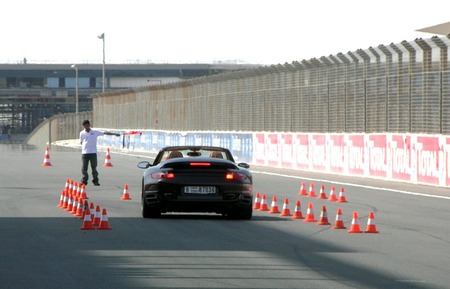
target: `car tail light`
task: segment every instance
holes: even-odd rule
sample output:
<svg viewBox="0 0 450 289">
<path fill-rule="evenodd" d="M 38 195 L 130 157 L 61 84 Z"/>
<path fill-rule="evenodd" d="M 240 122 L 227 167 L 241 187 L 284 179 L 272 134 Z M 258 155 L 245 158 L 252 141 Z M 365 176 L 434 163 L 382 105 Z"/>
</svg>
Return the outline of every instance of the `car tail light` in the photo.
<svg viewBox="0 0 450 289">
<path fill-rule="evenodd" d="M 175 177 L 174 173 L 170 171 L 161 171 L 159 172 L 155 172 L 151 174 L 151 177 L 154 179 L 174 179 Z"/>
<path fill-rule="evenodd" d="M 211 163 L 207 162 L 192 162 L 191 161 L 190 166 L 211 166 Z"/>
<path fill-rule="evenodd" d="M 227 181 L 228 180 L 241 180 L 246 178 L 247 176 L 245 174 L 234 172 L 228 172 L 225 177 Z"/>
</svg>

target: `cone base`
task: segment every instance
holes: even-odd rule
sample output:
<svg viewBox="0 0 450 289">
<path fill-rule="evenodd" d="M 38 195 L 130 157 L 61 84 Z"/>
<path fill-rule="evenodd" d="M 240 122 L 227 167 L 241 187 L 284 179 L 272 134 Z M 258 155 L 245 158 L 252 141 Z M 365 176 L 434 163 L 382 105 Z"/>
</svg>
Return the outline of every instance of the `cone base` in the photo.
<svg viewBox="0 0 450 289">
<path fill-rule="evenodd" d="M 85 227 L 81 227 L 80 230 L 94 230 L 96 229 L 92 226 L 83 226 Z"/>
<path fill-rule="evenodd" d="M 105 164 L 102 166 L 107 167 L 113 167 L 113 165 L 111 164 Z"/>
<path fill-rule="evenodd" d="M 343 220 L 339 219 L 337 220 L 336 220 L 333 227 L 331 228 L 334 229 L 346 229 L 346 225 L 345 227 Z M 340 214 L 339 215 L 340 211 L 338 211 L 338 212 L 338 217 Z"/>
<path fill-rule="evenodd" d="M 361 231 L 360 228 L 350 228 L 350 230 L 348 230 L 348 233 L 363 233 L 362 229 Z"/>
<path fill-rule="evenodd" d="M 270 210 L 266 207 L 262 206 L 259 210 L 260 211 L 268 211 Z"/>
<path fill-rule="evenodd" d="M 320 221 L 322 222 L 318 222 L 317 225 L 329 225 L 331 224 L 327 221 Z"/>
<path fill-rule="evenodd" d="M 379 232 L 376 228 L 376 227 L 369 225 L 364 232 L 365 233 L 379 233 Z"/>
<path fill-rule="evenodd" d="M 317 220 L 313 218 L 307 218 L 302 221 L 304 222 L 317 222 Z"/>
<path fill-rule="evenodd" d="M 108 227 L 102 227 L 100 228 L 100 227 L 96 229 L 98 230 L 112 230 L 112 228 Z"/>
</svg>

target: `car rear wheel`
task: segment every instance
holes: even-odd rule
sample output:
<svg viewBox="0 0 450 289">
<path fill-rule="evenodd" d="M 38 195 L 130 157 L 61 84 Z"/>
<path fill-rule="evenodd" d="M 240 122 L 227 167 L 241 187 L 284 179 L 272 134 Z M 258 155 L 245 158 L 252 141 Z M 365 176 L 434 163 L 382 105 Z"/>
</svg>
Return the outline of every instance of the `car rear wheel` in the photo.
<svg viewBox="0 0 450 289">
<path fill-rule="evenodd" d="M 228 217 L 234 219 L 248 220 L 252 218 L 252 208 L 250 207 L 246 208 L 236 208 L 232 211 L 227 214 Z"/>
<path fill-rule="evenodd" d="M 142 217 L 145 218 L 157 218 L 161 216 L 161 211 L 158 207 L 152 206 L 148 206 L 145 201 L 144 197 L 142 195 L 141 200 L 141 209 Z"/>
<path fill-rule="evenodd" d="M 143 201 L 142 208 L 142 217 L 145 218 L 157 218 L 161 216 L 161 212 L 158 208 L 154 207 L 150 207 L 145 205 Z"/>
</svg>

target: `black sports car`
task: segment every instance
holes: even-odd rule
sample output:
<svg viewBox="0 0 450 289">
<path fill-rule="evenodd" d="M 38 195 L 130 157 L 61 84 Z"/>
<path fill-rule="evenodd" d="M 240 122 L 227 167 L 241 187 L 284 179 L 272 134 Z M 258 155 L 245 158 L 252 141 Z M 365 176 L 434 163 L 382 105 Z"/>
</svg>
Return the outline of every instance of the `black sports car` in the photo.
<svg viewBox="0 0 450 289">
<path fill-rule="evenodd" d="M 249 165 L 245 163 L 236 164 L 229 150 L 221 147 L 193 146 L 173 146 L 161 149 L 155 158 L 153 164 L 147 161 L 138 162 L 138 167 L 145 170 L 142 180 L 142 214 L 143 218 L 158 217 L 165 212 L 198 212 L 217 213 L 231 218 L 248 219 L 252 218 L 252 196 L 253 186 L 252 175 L 248 169 Z"/>
</svg>

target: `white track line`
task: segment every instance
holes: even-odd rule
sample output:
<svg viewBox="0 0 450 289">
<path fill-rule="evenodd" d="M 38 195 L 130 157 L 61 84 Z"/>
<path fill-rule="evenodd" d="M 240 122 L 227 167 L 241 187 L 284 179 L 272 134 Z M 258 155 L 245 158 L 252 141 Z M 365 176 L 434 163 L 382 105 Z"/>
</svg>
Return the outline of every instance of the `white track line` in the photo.
<svg viewBox="0 0 450 289">
<path fill-rule="evenodd" d="M 370 186 L 351 183 L 339 182 L 334 182 L 334 183 L 342 185 L 347 185 L 364 188 L 394 192 L 407 195 L 412 195 L 416 196 L 434 198 L 450 200 L 450 197 L 444 196 L 435 195 L 420 193 L 418 193 L 407 191 L 388 188 Z M 330 180 L 320 179 L 308 178 L 291 175 L 275 173 L 260 171 L 256 171 L 252 170 L 252 173 L 256 173 L 269 175 L 288 178 L 301 179 L 319 182 L 330 182 Z"/>
</svg>

